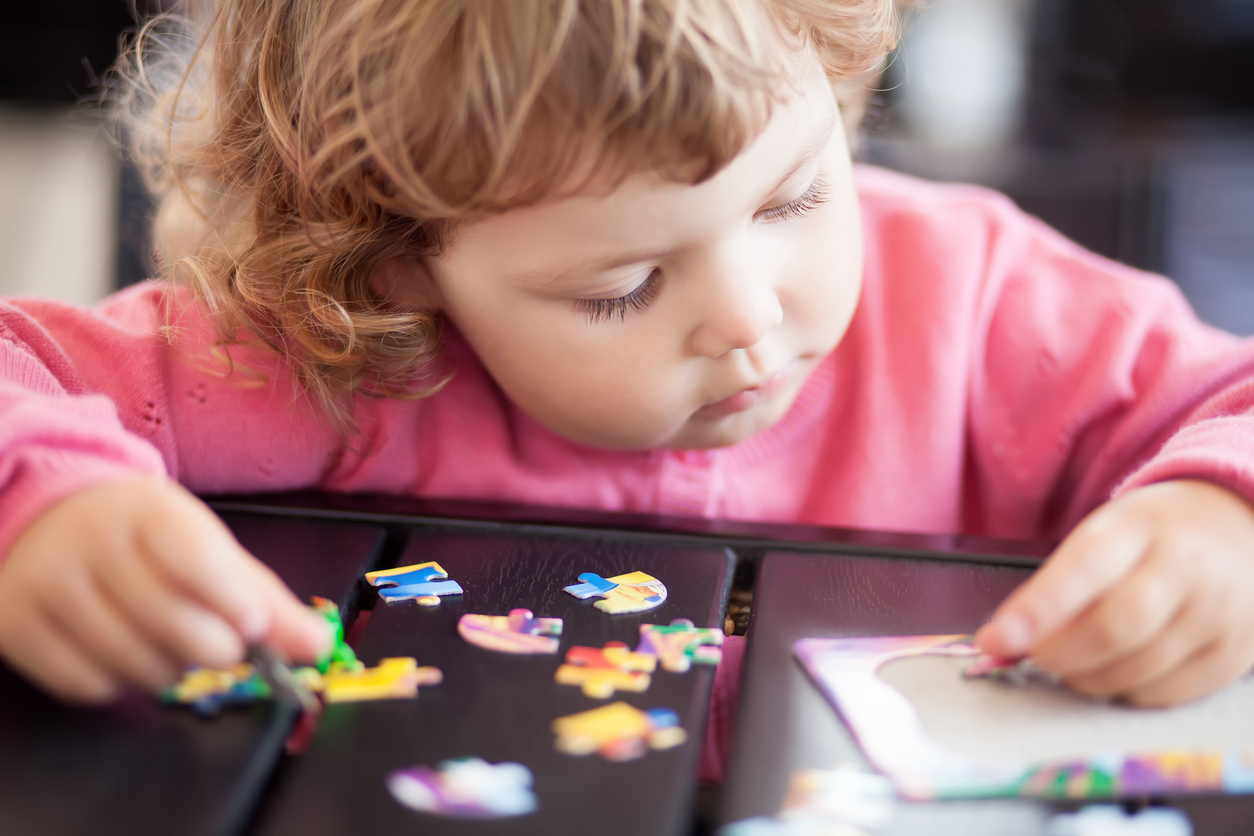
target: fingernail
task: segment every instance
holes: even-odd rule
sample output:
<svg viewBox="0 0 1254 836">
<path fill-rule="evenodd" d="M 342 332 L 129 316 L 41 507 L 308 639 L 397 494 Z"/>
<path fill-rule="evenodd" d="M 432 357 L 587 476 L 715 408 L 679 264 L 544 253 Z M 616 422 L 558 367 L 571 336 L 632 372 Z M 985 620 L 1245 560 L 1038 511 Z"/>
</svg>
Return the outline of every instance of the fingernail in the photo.
<svg viewBox="0 0 1254 836">
<path fill-rule="evenodd" d="M 264 610 L 256 609 L 246 613 L 240 626 L 241 632 L 246 641 L 250 643 L 258 642 L 265 638 L 269 631 L 269 616 Z"/>
<path fill-rule="evenodd" d="M 1030 649 L 1034 638 L 1032 626 L 1028 619 L 1017 613 L 1008 613 L 994 620 L 992 625 L 996 630 L 1003 645 L 1003 651 L 1009 656 L 1026 655 Z"/>
</svg>

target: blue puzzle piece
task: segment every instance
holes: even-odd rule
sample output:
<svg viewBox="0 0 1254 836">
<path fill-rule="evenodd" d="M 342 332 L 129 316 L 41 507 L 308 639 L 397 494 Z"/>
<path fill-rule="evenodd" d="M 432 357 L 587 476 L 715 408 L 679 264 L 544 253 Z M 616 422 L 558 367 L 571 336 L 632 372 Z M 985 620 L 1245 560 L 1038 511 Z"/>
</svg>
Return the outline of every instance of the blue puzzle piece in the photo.
<svg viewBox="0 0 1254 836">
<path fill-rule="evenodd" d="M 463 594 L 463 589 L 456 581 L 448 580 L 438 580 L 429 582 L 408 584 L 395 587 L 381 587 L 378 591 L 379 596 L 387 602 L 393 602 L 413 599 L 425 596 L 442 596 Z"/>
<path fill-rule="evenodd" d="M 618 584 L 609 581 L 594 573 L 583 573 L 577 577 L 582 583 L 565 587 L 564 591 L 580 599 L 584 599 L 595 596 L 600 596 L 616 588 Z"/>
<path fill-rule="evenodd" d="M 367 573 L 367 579 L 376 587 L 384 588 L 393 586 L 400 587 L 422 584 L 440 579 L 447 578 L 447 573 L 441 570 L 438 564 L 426 564 L 415 568 L 411 571 L 393 574 L 383 573 Z"/>
</svg>

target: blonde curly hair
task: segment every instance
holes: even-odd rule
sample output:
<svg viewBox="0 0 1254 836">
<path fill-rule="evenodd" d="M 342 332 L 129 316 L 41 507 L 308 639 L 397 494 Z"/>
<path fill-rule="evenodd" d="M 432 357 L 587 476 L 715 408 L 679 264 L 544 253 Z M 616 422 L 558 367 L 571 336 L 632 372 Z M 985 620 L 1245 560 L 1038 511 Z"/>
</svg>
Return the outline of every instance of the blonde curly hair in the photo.
<svg viewBox="0 0 1254 836">
<path fill-rule="evenodd" d="M 813 47 L 835 84 L 873 67 L 893 44 L 898 28 L 892 0 L 212 0 L 149 21 L 128 46 L 115 72 L 111 96 L 127 145 L 155 197 L 154 241 L 165 273 L 188 284 L 215 319 L 222 343 L 258 338 L 287 358 L 305 386 L 341 425 L 351 424 L 351 395 L 358 391 L 389 396 L 422 394 L 438 387 L 439 318 L 431 312 L 398 309 L 372 289 L 371 274 L 394 256 L 436 256 L 460 220 L 549 198 L 570 184 L 570 162 L 593 149 L 599 182 L 651 167 L 697 183 L 717 172 L 761 129 L 773 104 L 791 91 L 781 41 Z"/>
</svg>

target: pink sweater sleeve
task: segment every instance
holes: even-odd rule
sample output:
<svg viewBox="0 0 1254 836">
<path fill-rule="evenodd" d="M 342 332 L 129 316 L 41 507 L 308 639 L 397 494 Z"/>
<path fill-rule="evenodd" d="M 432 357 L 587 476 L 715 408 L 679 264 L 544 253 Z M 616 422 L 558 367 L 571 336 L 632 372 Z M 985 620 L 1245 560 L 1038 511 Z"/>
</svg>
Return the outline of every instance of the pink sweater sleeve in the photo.
<svg viewBox="0 0 1254 836">
<path fill-rule="evenodd" d="M 260 350 L 234 349 L 228 367 L 207 320 L 186 304 L 185 293 L 154 282 L 118 294 L 93 311 L 37 298 L 0 301 L 0 556 L 6 555 L 17 536 L 44 510 L 73 493 L 131 474 L 167 475 L 200 492 L 279 490 L 316 485 L 336 463 L 337 439 L 299 392 L 290 374 L 278 373 L 274 357 Z M 177 334 L 177 348 L 166 336 Z"/>
<path fill-rule="evenodd" d="M 974 302 L 975 333 L 984 341 L 975 347 L 969 378 L 969 452 L 976 467 L 971 469 L 968 512 L 982 517 L 973 528 L 992 532 L 1029 531 L 1060 537 L 1099 503 L 1135 487 L 1169 479 L 1196 478 L 1218 483 L 1254 501 L 1254 345 L 1200 323 L 1176 287 L 1170 281 L 1127 268 L 1090 253 L 1015 209 L 1008 201 L 979 194 L 978 211 L 986 213 L 986 239 L 970 249 L 985 261 L 985 280 Z"/>
<path fill-rule="evenodd" d="M 92 393 L 69 357 L 40 324 L 14 304 L 0 303 L 0 555 L 6 555 L 18 535 L 47 508 L 75 492 L 133 473 L 160 475 L 166 472 L 161 455 L 152 444 L 124 429 L 113 401 L 102 394 Z"/>
</svg>

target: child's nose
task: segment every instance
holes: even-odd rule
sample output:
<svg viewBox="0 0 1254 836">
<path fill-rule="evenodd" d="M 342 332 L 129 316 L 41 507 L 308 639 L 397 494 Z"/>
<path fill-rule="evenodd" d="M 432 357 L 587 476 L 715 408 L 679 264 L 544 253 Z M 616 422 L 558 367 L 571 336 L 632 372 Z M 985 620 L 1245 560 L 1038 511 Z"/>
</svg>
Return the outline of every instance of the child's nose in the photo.
<svg viewBox="0 0 1254 836">
<path fill-rule="evenodd" d="M 783 322 L 783 310 L 777 293 L 769 277 L 756 270 L 728 270 L 712 282 L 709 294 L 700 300 L 699 321 L 692 338 L 694 351 L 701 356 L 718 357 L 732 350 L 748 348 L 760 342 L 768 332 Z"/>
</svg>

